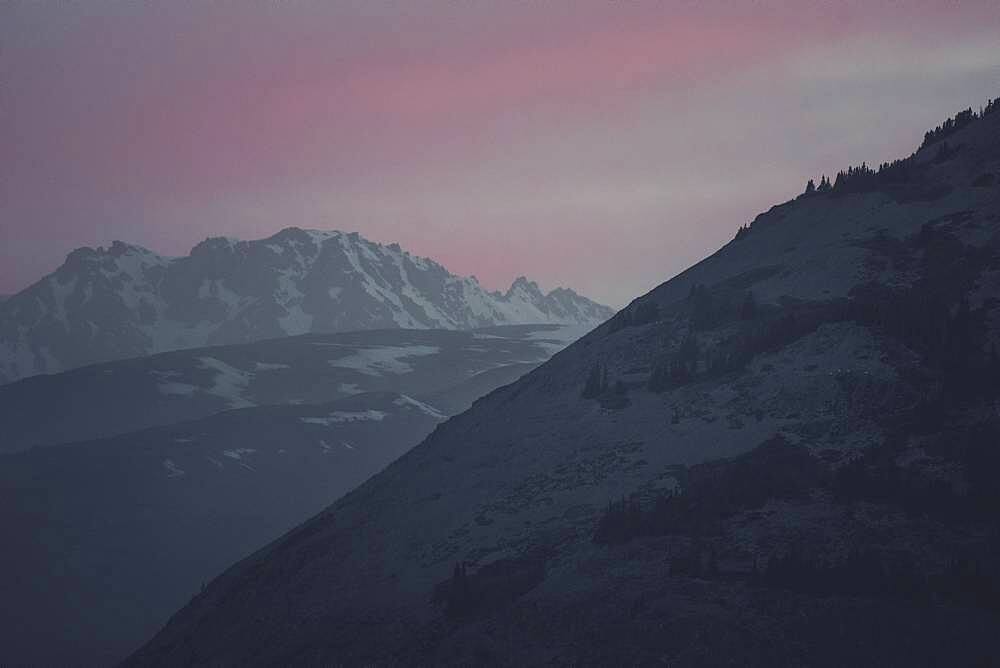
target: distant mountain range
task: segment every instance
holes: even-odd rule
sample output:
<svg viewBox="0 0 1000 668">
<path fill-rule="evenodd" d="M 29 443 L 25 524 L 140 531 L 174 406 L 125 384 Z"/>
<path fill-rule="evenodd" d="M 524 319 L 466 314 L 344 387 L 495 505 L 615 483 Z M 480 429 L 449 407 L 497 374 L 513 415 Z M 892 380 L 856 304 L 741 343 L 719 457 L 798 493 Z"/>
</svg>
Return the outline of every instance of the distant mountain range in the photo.
<svg viewBox="0 0 1000 668">
<path fill-rule="evenodd" d="M 474 277 L 457 277 L 432 260 L 413 256 L 395 244 L 379 245 L 353 233 L 287 228 L 268 238 L 249 242 L 215 237 L 196 245 L 187 257 L 167 258 L 141 247 L 116 242 L 109 248 L 81 248 L 70 253 L 62 266 L 27 289 L 0 302 L 0 383 L 41 373 L 53 373 L 93 363 L 200 346 L 239 343 L 299 334 L 388 328 L 461 329 L 510 324 L 575 324 L 595 326 L 614 314 L 612 310 L 561 287 L 544 294 L 535 283 L 521 276 L 504 294 L 484 289 Z"/>
<path fill-rule="evenodd" d="M 180 611 L 126 666 L 227 665 L 639 665 L 703 666 L 984 665 L 995 663 L 1000 595 L 1000 487 L 1000 110 L 994 101 L 978 115 L 969 110 L 939 127 L 913 156 L 873 170 L 862 164 L 759 216 L 719 251 L 648 293 L 541 366 L 450 419 L 398 460 L 318 515 L 230 568 Z"/>
</svg>

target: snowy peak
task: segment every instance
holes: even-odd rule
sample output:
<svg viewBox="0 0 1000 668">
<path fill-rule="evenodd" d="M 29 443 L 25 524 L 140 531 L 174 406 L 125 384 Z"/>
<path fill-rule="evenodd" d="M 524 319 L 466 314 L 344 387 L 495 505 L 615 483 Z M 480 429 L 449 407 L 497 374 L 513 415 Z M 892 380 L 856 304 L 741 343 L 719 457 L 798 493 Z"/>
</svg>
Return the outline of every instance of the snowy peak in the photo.
<svg viewBox="0 0 1000 668">
<path fill-rule="evenodd" d="M 526 277 L 520 275 L 512 284 L 506 294 L 508 299 L 515 295 L 533 297 L 542 297 L 543 295 L 537 283 L 533 281 L 529 281 Z"/>
<path fill-rule="evenodd" d="M 544 294 L 537 283 L 521 275 L 512 284 L 505 294 L 491 293 L 504 311 L 517 321 L 526 322 L 543 322 L 557 324 L 576 323 L 603 322 L 613 313 L 608 308 L 590 301 L 567 288 L 557 288 Z"/>
<path fill-rule="evenodd" d="M 87 267 L 99 266 L 107 270 L 111 269 L 112 265 L 119 266 L 123 264 L 142 265 L 166 265 L 170 259 L 157 254 L 143 247 L 115 240 L 110 247 L 106 249 L 101 246 L 96 248 L 82 247 L 70 252 L 60 270 L 82 270 Z"/>
<path fill-rule="evenodd" d="M 0 383 L 40 373 L 51 373 L 91 363 L 207 345 L 238 343 L 306 333 L 391 328 L 424 329 L 461 329 L 510 324 L 564 324 L 596 326 L 612 315 L 612 310 L 562 288 L 544 295 L 536 283 L 520 276 L 505 294 L 486 291 L 475 278 L 457 277 L 432 260 L 409 254 L 397 244 L 382 245 L 354 233 L 288 227 L 267 238 L 247 241 L 215 236 L 195 245 L 187 257 L 164 257 L 142 247 L 115 241 L 110 248 L 80 248 L 70 253 L 65 263 L 49 276 L 0 305 Z"/>
</svg>

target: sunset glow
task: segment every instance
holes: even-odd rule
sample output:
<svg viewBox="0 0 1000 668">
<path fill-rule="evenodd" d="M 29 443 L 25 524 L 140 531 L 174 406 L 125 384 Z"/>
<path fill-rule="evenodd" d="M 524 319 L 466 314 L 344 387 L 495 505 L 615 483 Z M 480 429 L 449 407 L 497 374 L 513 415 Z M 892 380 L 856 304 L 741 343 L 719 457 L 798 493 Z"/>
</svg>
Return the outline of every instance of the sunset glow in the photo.
<svg viewBox="0 0 1000 668">
<path fill-rule="evenodd" d="M 768 205 L 799 193 L 806 179 L 856 163 L 899 157 L 932 125 L 957 108 L 975 104 L 1000 81 L 1000 9 L 994 2 L 962 3 L 962 14 L 924 3 L 768 3 L 744 11 L 724 3 L 502 3 L 392 2 L 322 3 L 290 2 L 229 14 L 224 4 L 6 4 L 0 11 L 0 91 L 2 163 L 0 174 L 0 292 L 15 292 L 54 268 L 72 248 L 127 240 L 166 254 L 183 254 L 208 235 L 260 238 L 288 226 L 356 231 L 381 242 L 395 242 L 499 289 L 524 273 L 551 287 L 566 284 L 617 307 L 728 240 L 736 228 Z M 616 267 L 612 283 L 593 264 Z"/>
</svg>

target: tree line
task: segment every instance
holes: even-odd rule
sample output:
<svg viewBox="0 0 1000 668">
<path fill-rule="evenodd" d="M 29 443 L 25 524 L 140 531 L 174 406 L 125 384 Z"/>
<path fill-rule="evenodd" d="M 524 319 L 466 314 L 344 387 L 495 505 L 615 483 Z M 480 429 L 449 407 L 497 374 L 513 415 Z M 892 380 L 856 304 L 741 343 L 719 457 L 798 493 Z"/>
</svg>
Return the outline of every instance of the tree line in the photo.
<svg viewBox="0 0 1000 668">
<path fill-rule="evenodd" d="M 1000 97 L 986 101 L 986 105 L 977 112 L 973 111 L 971 107 L 959 112 L 953 117 L 947 119 L 941 124 L 926 132 L 921 147 L 922 148 L 941 140 L 951 135 L 979 119 L 996 112 L 1000 107 Z"/>
<path fill-rule="evenodd" d="M 512 602 L 538 585 L 545 577 L 546 555 L 538 553 L 515 558 L 501 559 L 474 570 L 467 561 L 455 562 L 451 578 L 435 585 L 432 600 L 442 606 L 446 616 L 453 619 L 461 619 L 483 614 L 487 615 Z"/>
<path fill-rule="evenodd" d="M 802 499 L 813 489 L 824 484 L 827 475 L 824 467 L 805 447 L 792 444 L 778 434 L 742 455 L 696 465 L 689 468 L 681 467 L 675 472 L 680 484 L 678 490 L 659 494 L 652 503 L 644 506 L 636 495 L 610 502 L 599 521 L 592 540 L 599 544 L 621 544 L 638 537 L 675 534 L 702 536 L 718 533 L 721 529 L 721 521 L 742 510 L 761 508 L 770 499 Z"/>
<path fill-rule="evenodd" d="M 850 166 L 845 170 L 838 171 L 832 182 L 825 174 L 820 177 L 819 185 L 810 177 L 800 198 L 808 198 L 820 195 L 831 194 L 841 195 L 845 194 L 873 192 L 888 186 L 914 183 L 917 179 L 915 153 L 907 157 L 882 163 L 875 169 L 864 162 L 859 166 Z M 988 100 L 977 113 L 969 107 L 925 133 L 920 149 L 942 142 L 932 159 L 933 163 L 941 163 L 953 158 L 959 149 L 944 140 L 977 120 L 1000 110 L 1000 97 Z M 740 240 L 746 237 L 752 229 L 752 224 L 748 223 L 738 227 L 734 240 Z M 981 179 L 987 179 L 989 175 L 984 175 Z"/>
</svg>

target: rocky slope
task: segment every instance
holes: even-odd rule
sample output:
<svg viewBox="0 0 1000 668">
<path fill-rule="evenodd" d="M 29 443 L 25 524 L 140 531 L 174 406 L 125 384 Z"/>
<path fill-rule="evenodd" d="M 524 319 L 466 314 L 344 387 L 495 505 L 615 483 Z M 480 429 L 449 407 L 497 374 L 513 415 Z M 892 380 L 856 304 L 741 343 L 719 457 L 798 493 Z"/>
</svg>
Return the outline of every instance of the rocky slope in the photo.
<svg viewBox="0 0 1000 668">
<path fill-rule="evenodd" d="M 996 347 L 1000 331 L 1000 113 L 990 113 L 934 138 L 905 164 L 905 175 L 813 194 L 771 209 L 714 255 L 637 300 L 616 317 L 520 380 L 483 398 L 383 471 L 308 522 L 233 567 L 187 605 L 126 665 L 423 664 L 911 665 L 988 663 L 993 655 L 1000 587 L 995 483 L 1000 429 Z"/>
<path fill-rule="evenodd" d="M 0 383 L 42 373 L 52 373 L 88 364 L 186 348 L 247 342 L 290 335 L 387 328 L 464 329 L 496 325 L 552 323 L 596 326 L 614 312 L 565 288 L 543 294 L 536 283 L 519 277 L 506 293 L 486 291 L 475 279 L 455 276 L 434 261 L 410 255 L 397 245 L 378 245 L 356 234 L 287 228 L 269 238 L 247 242 L 215 237 L 198 244 L 186 258 L 167 258 L 137 246 L 116 242 L 109 248 L 81 248 L 71 252 L 59 270 L 0 303 Z"/>
</svg>

